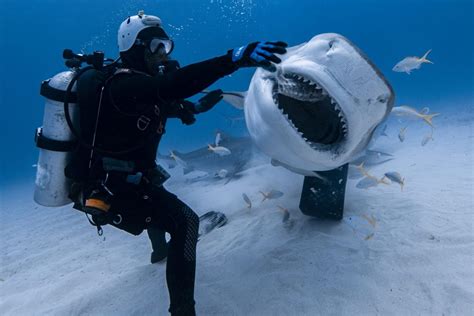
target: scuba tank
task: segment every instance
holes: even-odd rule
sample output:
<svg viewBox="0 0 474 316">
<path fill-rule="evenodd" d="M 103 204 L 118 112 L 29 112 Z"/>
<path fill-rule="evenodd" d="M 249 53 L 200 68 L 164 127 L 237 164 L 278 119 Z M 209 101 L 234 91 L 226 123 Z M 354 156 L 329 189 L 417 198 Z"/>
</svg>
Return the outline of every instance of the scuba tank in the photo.
<svg viewBox="0 0 474 316">
<path fill-rule="evenodd" d="M 34 196 L 35 203 L 45 206 L 62 206 L 73 202 L 68 196 L 72 180 L 65 176 L 64 169 L 71 159 L 74 151 L 81 141 L 79 134 L 79 108 L 77 104 L 76 83 L 81 74 L 90 68 L 101 69 L 104 65 L 104 54 L 97 51 L 90 55 L 75 54 L 70 50 L 64 50 L 63 55 L 70 70 L 59 73 L 49 79 L 42 82 L 40 94 L 46 98 L 43 121 L 43 125 L 36 130 L 35 137 L 35 142 L 39 150 Z M 91 66 L 80 69 L 81 65 L 85 62 Z"/>
<path fill-rule="evenodd" d="M 70 70 L 59 73 L 50 79 L 43 81 L 40 94 L 46 98 L 43 125 L 36 130 L 35 141 L 39 151 L 34 197 L 35 202 L 43 206 L 56 207 L 74 203 L 73 208 L 84 213 L 92 225 L 97 227 L 98 235 L 102 234 L 102 225 L 109 224 L 135 235 L 140 234 L 151 220 L 149 212 L 136 212 L 125 209 L 119 211 L 110 209 L 113 192 L 109 189 L 107 181 L 113 178 L 132 184 L 151 183 L 155 186 L 161 186 L 169 176 L 166 171 L 158 166 L 154 169 L 141 172 L 135 172 L 134 162 L 115 159 L 109 156 L 124 155 L 134 151 L 145 145 L 158 132 L 151 128 L 146 138 L 131 148 L 119 149 L 96 144 L 96 140 L 104 92 L 107 85 L 116 75 L 134 73 L 132 69 L 121 68 L 118 60 L 104 59 L 103 52 L 95 52 L 91 55 L 78 55 L 69 50 L 65 50 L 63 55 Z M 97 153 L 105 175 L 104 179 L 90 178 L 91 166 Z M 179 66 L 176 61 L 167 61 L 160 70 L 164 73 L 169 69 L 177 70 Z M 120 111 L 117 105 L 110 101 L 116 110 Z M 136 113 L 137 119 L 138 123 L 142 115 Z M 90 65 L 82 68 L 82 62 Z"/>
<path fill-rule="evenodd" d="M 41 88 L 40 94 L 46 98 L 43 119 L 43 125 L 36 130 L 35 139 L 36 146 L 40 149 L 35 184 L 34 199 L 36 203 L 45 206 L 61 206 L 72 202 L 68 197 L 68 192 L 70 184 L 69 180 L 64 176 L 64 169 L 71 158 L 72 152 L 77 144 L 74 137 L 67 124 L 64 113 L 64 107 L 65 95 L 67 87 L 75 75 L 75 71 L 66 71 L 57 74 L 50 79 L 43 81 Z M 72 121 L 77 123 L 78 109 L 75 102 L 77 97 L 74 92 L 76 88 L 74 84 L 69 105 L 69 111 Z"/>
</svg>

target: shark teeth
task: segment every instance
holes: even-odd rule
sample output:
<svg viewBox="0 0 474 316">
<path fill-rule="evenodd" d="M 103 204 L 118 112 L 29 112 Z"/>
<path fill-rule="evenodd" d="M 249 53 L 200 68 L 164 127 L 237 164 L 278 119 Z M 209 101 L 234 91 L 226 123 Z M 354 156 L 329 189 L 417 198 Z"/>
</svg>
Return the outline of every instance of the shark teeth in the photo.
<svg viewBox="0 0 474 316">
<path fill-rule="evenodd" d="M 342 109 L 336 100 L 318 83 L 301 75 L 293 73 L 285 73 L 277 79 L 273 79 L 273 100 L 275 104 L 279 104 L 278 94 L 282 94 L 301 101 L 313 102 L 317 102 L 329 96 L 331 104 L 332 104 L 342 124 L 342 131 L 346 139 L 348 135 L 348 125 Z M 307 144 L 314 148 L 315 148 L 321 145 L 308 140 L 298 129 L 288 116 L 288 114 L 284 112 L 283 108 L 279 108 L 280 111 L 293 128 Z"/>
<path fill-rule="evenodd" d="M 323 88 L 316 83 L 309 79 L 299 75 L 295 74 L 290 74 L 286 73 L 278 78 L 274 92 L 283 94 L 301 101 L 315 102 L 323 99 L 327 93 L 323 95 Z"/>
</svg>

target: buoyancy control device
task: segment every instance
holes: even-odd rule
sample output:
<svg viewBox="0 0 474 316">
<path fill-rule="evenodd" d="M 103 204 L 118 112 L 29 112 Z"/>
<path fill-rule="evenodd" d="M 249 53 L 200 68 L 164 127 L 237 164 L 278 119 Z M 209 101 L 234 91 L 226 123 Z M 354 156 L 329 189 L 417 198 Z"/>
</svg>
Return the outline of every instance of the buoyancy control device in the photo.
<svg viewBox="0 0 474 316">
<path fill-rule="evenodd" d="M 70 70 L 59 73 L 49 79 L 42 82 L 40 94 L 46 98 L 43 123 L 35 132 L 35 142 L 39 150 L 34 196 L 35 203 L 45 206 L 62 206 L 73 202 L 68 196 L 72 180 L 66 177 L 64 171 L 71 159 L 74 151 L 81 141 L 79 120 L 80 110 L 77 103 L 76 84 L 79 77 L 89 69 L 103 70 L 114 65 L 115 61 L 111 59 L 105 59 L 103 52 L 97 51 L 89 55 L 75 54 L 67 48 L 63 53 L 66 65 Z M 83 62 L 90 66 L 81 68 Z"/>
</svg>

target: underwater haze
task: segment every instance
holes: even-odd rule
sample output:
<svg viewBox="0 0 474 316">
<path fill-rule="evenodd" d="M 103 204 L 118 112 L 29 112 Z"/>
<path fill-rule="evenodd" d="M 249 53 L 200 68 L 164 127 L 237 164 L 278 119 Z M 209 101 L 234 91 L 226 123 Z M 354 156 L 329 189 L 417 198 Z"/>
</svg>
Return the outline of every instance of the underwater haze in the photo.
<svg viewBox="0 0 474 316">
<path fill-rule="evenodd" d="M 294 47 L 322 33 L 339 33 L 351 41 L 379 68 L 396 92 L 394 108 L 373 134 L 372 140 L 361 157 L 349 156 L 347 181 L 339 175 L 331 177 L 332 188 L 311 170 L 288 164 L 287 169 L 269 162 L 272 146 L 291 159 L 302 153 L 314 158 L 297 133 L 290 134 L 283 112 L 266 126 L 250 123 L 257 115 L 248 108 L 265 105 L 266 98 L 247 97 L 245 113 L 221 101 L 211 111 L 197 116 L 194 124 L 188 127 L 176 119 L 169 119 L 160 145 L 158 161 L 172 176 L 163 185 L 200 216 L 212 211 L 224 213 L 228 222 L 198 237 L 195 294 L 197 315 L 253 315 L 471 315 L 474 308 L 474 84 L 473 79 L 474 49 L 473 0 L 406 0 L 396 1 L 362 0 L 139 0 L 127 1 L 105 0 L 0 0 L 0 65 L 1 147 L 0 192 L 0 315 L 167 315 L 169 300 L 164 262 L 150 264 L 151 245 L 146 233 L 135 237 L 111 225 L 104 225 L 101 237 L 83 214 L 69 204 L 50 208 L 33 202 L 38 151 L 34 143 L 34 131 L 42 125 L 45 99 L 39 95 L 41 81 L 66 70 L 62 56 L 64 48 L 87 54 L 100 49 L 109 58 L 118 58 L 117 30 L 122 20 L 141 11 L 159 16 L 176 44 L 172 56 L 184 65 L 225 54 L 228 50 L 256 41 L 282 40 Z M 378 112 L 368 106 L 390 103 L 380 89 L 379 80 L 358 80 L 371 78 L 364 64 L 344 73 L 341 86 L 361 101 L 356 109 L 351 102 L 341 102 L 350 115 L 338 116 L 342 133 L 350 131 L 345 145 L 355 139 L 353 130 L 373 124 Z M 251 68 L 238 71 L 216 82 L 210 89 L 245 92 L 256 69 Z M 328 201 L 344 206 L 341 220 L 320 220 L 301 211 L 302 206 L 334 212 Z M 410 73 L 393 71 L 394 66 L 409 56 L 422 57 L 429 49 L 428 62 Z M 281 135 L 249 138 L 255 127 Z M 289 84 L 283 87 L 290 97 L 302 92 Z M 209 151 L 207 145 L 216 143 L 220 137 L 220 153 Z M 409 58 L 398 69 L 417 62 Z M 346 63 L 331 63 L 331 71 Z M 352 62 L 359 55 L 348 54 Z M 38 188 L 45 177 L 38 177 Z M 330 107 L 334 115 L 337 104 Z"/>
<path fill-rule="evenodd" d="M 53 0 L 30 0 L 26 1 L 0 0 L 0 23 L 0 102 L 3 112 L 1 116 L 2 133 L 1 182 L 2 188 L 17 180 L 33 179 L 38 152 L 33 143 L 34 129 L 42 124 L 44 99 L 39 94 L 40 82 L 66 69 L 62 55 L 63 49 L 69 48 L 76 52 L 90 53 L 96 50 L 103 50 L 107 57 L 117 58 L 116 30 L 127 15 L 135 15 L 141 8 L 147 13 L 159 16 L 175 42 L 174 58 L 184 65 L 226 53 L 230 49 L 258 40 L 284 40 L 291 46 L 307 41 L 318 33 L 333 32 L 342 34 L 363 50 L 382 71 L 394 88 L 396 95 L 396 105 L 407 104 L 419 109 L 426 107 L 441 112 L 454 112 L 459 108 L 473 107 L 473 2 L 469 0 L 393 1 L 374 1 L 260 0 L 228 0 L 118 1 L 104 0 L 100 1 L 80 0 L 72 2 Z M 245 123 L 241 120 L 231 125 L 227 117 L 238 117 L 242 113 L 221 102 L 214 110 L 199 116 L 196 124 L 188 127 L 175 120 L 170 120 L 159 152 L 168 153 L 170 149 L 188 150 L 211 142 L 216 129 L 223 129 L 236 134 L 246 134 Z M 406 56 L 421 56 L 429 49 L 433 49 L 428 58 L 435 64 L 425 64 L 410 75 L 391 71 L 392 67 Z M 240 71 L 217 82 L 213 87 L 225 90 L 246 90 L 254 69 Z"/>
</svg>

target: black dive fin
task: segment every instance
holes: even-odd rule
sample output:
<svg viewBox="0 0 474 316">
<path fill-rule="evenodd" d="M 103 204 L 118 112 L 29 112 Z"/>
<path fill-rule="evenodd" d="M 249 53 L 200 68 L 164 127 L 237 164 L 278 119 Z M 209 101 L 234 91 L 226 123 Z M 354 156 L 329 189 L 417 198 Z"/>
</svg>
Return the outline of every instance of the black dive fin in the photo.
<svg viewBox="0 0 474 316">
<path fill-rule="evenodd" d="M 305 176 L 299 207 L 302 212 L 306 215 L 321 218 L 326 218 L 340 220 L 343 218 L 345 191 L 348 173 L 348 164 L 329 171 L 318 171 L 319 176 L 320 175 L 327 180 L 325 181 L 316 177 Z"/>
</svg>

